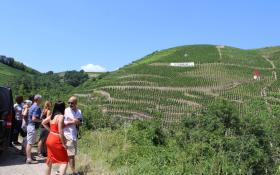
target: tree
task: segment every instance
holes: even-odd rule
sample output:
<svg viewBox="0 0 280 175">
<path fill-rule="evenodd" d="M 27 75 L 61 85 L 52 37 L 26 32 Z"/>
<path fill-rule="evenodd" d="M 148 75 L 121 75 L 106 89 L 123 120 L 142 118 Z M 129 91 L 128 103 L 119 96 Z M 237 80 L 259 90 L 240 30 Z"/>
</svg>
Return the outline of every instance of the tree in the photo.
<svg viewBox="0 0 280 175">
<path fill-rule="evenodd" d="M 83 71 L 68 71 L 66 72 L 65 73 L 64 78 L 64 82 L 75 87 L 79 86 L 80 85 L 89 79 L 89 78 L 88 74 Z"/>
</svg>

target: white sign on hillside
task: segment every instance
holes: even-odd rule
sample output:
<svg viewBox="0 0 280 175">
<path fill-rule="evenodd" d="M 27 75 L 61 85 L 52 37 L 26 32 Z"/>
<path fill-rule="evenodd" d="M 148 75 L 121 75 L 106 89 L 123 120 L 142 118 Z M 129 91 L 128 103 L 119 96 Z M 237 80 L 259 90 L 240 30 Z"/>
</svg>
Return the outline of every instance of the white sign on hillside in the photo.
<svg viewBox="0 0 280 175">
<path fill-rule="evenodd" d="M 177 67 L 194 67 L 195 66 L 194 62 L 184 62 L 182 63 L 170 63 L 170 66 Z"/>
</svg>

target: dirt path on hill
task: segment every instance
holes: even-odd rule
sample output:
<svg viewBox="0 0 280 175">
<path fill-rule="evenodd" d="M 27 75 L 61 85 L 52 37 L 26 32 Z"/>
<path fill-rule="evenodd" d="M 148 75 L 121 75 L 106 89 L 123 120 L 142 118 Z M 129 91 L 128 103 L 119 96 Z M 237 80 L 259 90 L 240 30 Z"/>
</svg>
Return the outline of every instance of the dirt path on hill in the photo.
<svg viewBox="0 0 280 175">
<path fill-rule="evenodd" d="M 272 76 L 273 76 L 276 81 L 277 79 L 277 72 L 275 71 L 276 67 L 273 61 L 268 58 L 268 56 L 264 55 L 263 58 L 271 64 L 273 71 L 272 72 Z"/>
<path fill-rule="evenodd" d="M 129 74 L 131 75 L 126 75 L 118 77 L 118 79 L 130 78 L 139 77 L 146 77 L 161 78 L 167 78 L 165 76 L 161 76 L 152 74 Z"/>
<path fill-rule="evenodd" d="M 225 47 L 223 46 L 216 46 L 217 50 L 218 51 L 220 60 L 222 59 L 222 56 L 221 49 Z"/>
<path fill-rule="evenodd" d="M 104 97 L 108 100 L 112 100 L 113 99 L 110 94 L 110 93 L 107 92 L 103 90 L 97 90 L 93 92 L 99 94 Z"/>
<path fill-rule="evenodd" d="M 90 94 L 74 94 L 74 96 L 81 97 L 90 97 L 92 95 Z"/>
<path fill-rule="evenodd" d="M 269 59 L 268 58 L 267 56 L 263 56 L 263 58 L 271 64 L 272 68 L 273 69 L 277 68 L 276 67 L 274 63 L 274 62 Z"/>
<path fill-rule="evenodd" d="M 179 91 L 184 92 L 190 90 L 192 91 L 203 92 L 207 95 L 217 96 L 217 93 L 215 93 L 216 91 L 233 89 L 234 88 L 242 84 L 242 83 L 246 83 L 246 81 L 244 82 L 235 82 L 225 85 L 221 86 L 205 87 L 169 87 L 151 86 L 107 86 L 103 87 L 103 91 L 104 90 L 109 88 L 122 90 L 133 89 L 153 90 L 170 91 Z"/>
<path fill-rule="evenodd" d="M 228 63 L 203 63 L 201 64 L 200 64 L 195 65 L 199 67 L 208 66 L 233 66 L 243 68 L 249 68 L 253 69 L 266 70 L 273 70 L 273 68 L 267 68 L 263 67 L 251 66 L 243 65 Z M 169 64 L 167 63 L 152 63 L 148 65 L 152 66 L 169 66 Z M 140 73 L 139 75 L 141 75 Z"/>
<path fill-rule="evenodd" d="M 267 92 L 269 88 L 272 84 L 275 81 L 272 81 L 263 88 L 262 88 L 261 92 L 261 96 L 264 97 L 265 102 L 268 110 L 270 114 L 274 115 L 272 113 L 272 109 L 271 105 L 268 101 L 266 97 L 267 97 L 267 93 L 269 92 Z M 272 71 L 272 76 L 276 82 L 277 79 L 277 72 L 275 71 L 276 67 L 273 61 L 269 59 L 267 55 L 263 55 L 263 58 L 268 62 L 271 64 L 273 70 Z"/>
</svg>

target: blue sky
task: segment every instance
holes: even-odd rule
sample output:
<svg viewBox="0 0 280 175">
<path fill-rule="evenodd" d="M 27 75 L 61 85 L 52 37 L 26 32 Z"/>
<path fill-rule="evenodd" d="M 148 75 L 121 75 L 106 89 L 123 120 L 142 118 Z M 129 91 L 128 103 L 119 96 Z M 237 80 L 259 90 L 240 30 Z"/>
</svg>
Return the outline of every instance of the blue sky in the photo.
<svg viewBox="0 0 280 175">
<path fill-rule="evenodd" d="M 30 0 L 2 0 L 0 4 L 0 54 L 13 57 L 29 66 L 44 72 L 51 70 L 57 72 L 67 70 L 80 70 L 82 65 L 93 64 L 93 68 L 102 69 L 98 65 L 109 71 L 119 68 L 154 51 L 181 45 L 196 44 L 221 44 L 244 48 L 257 48 L 267 46 L 280 45 L 280 25 L 279 21 L 280 13 L 280 0 L 270 0 L 234 0 L 230 1 L 220 0 L 98 0 L 82 0 L 78 1 L 70 0 L 50 0 L 46 1 Z"/>
</svg>

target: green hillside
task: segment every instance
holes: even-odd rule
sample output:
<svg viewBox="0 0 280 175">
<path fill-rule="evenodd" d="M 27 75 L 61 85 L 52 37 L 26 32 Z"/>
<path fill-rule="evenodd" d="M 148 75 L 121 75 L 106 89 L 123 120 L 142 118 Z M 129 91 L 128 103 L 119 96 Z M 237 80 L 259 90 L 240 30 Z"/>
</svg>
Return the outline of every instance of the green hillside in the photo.
<svg viewBox="0 0 280 175">
<path fill-rule="evenodd" d="M 203 45 L 190 45 L 157 51 L 122 68 L 105 76 L 100 80 L 89 80 L 81 86 L 75 89 L 75 94 L 80 97 L 79 102 L 85 116 L 84 127 L 95 131 L 85 132 L 86 136 L 81 140 L 83 152 L 87 154 L 87 158 L 93 161 L 92 172 L 101 172 L 105 174 L 215 174 L 248 174 L 252 175 L 267 174 L 280 174 L 279 168 L 280 124 L 280 85 L 279 77 L 280 55 L 280 47 L 275 47 L 247 50 L 225 46 Z M 181 62 L 194 62 L 194 67 L 174 67 L 169 64 Z M 258 74 L 261 76 L 255 80 L 253 76 Z"/>
<path fill-rule="evenodd" d="M 0 83 L 1 85 L 6 84 L 13 79 L 21 76 L 27 73 L 20 70 L 13 68 L 4 64 L 0 63 Z"/>
<path fill-rule="evenodd" d="M 42 94 L 45 100 L 52 100 L 54 101 L 60 99 L 66 99 L 74 87 L 70 85 L 63 82 L 61 82 L 61 78 L 57 75 L 52 73 L 40 73 L 36 70 L 25 66 L 21 63 L 15 61 L 13 62 L 23 66 L 24 71 L 16 67 L 18 66 L 4 64 L 0 62 L 0 86 L 7 86 L 12 88 L 14 96 L 21 95 L 25 97 L 23 98 L 27 98 L 30 96 L 38 93 Z"/>
<path fill-rule="evenodd" d="M 192 45 L 173 48 L 155 52 L 122 68 L 119 70 L 110 74 L 100 81 L 89 81 L 75 91 L 83 97 L 92 97 L 87 103 L 98 104 L 105 115 L 113 117 L 119 117 L 127 119 L 146 118 L 150 118 L 159 117 L 167 123 L 173 123 L 173 121 L 180 121 L 186 114 L 189 115 L 218 98 L 225 99 L 235 103 L 238 107 L 242 115 L 246 110 L 246 105 L 240 105 L 250 103 L 250 99 L 258 99 L 269 100 L 269 104 L 279 103 L 277 97 L 279 81 L 277 75 L 279 69 L 280 57 L 280 47 L 251 50 L 246 50 L 225 46 L 203 45 Z M 195 62 L 195 67 L 170 67 L 171 62 Z M 260 71 L 261 77 L 259 81 L 253 79 L 253 74 L 256 69 Z M 99 96 L 103 97 L 97 100 Z M 82 94 L 88 94 L 83 96 Z"/>
<path fill-rule="evenodd" d="M 18 71 L 4 65 L 1 78 L 5 81 L 12 77 L 19 77 L 13 83 L 14 94 L 22 94 L 26 97 L 31 94 L 38 93 L 42 94 L 44 98 L 55 101 L 59 99 L 67 100 L 70 95 L 74 94 L 79 97 L 79 107 L 83 112 L 84 120 L 79 143 L 78 169 L 94 174 L 187 174 L 207 174 L 212 175 L 221 174 L 248 174 L 252 175 L 267 174 L 280 174 L 280 156 L 279 152 L 280 142 L 280 85 L 279 79 L 280 71 L 280 47 L 276 47 L 248 50 L 225 46 L 203 45 L 190 45 L 157 51 L 114 72 L 102 74 L 95 78 L 88 79 L 84 84 L 75 88 L 65 83 L 58 74 L 48 73 L 35 76 L 25 76 Z M 173 67 L 170 63 L 194 62 L 194 67 Z M 257 71 L 261 77 L 256 81 L 253 76 Z"/>
</svg>

